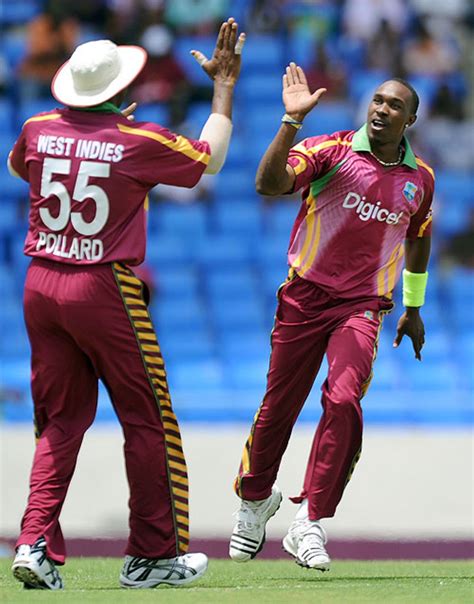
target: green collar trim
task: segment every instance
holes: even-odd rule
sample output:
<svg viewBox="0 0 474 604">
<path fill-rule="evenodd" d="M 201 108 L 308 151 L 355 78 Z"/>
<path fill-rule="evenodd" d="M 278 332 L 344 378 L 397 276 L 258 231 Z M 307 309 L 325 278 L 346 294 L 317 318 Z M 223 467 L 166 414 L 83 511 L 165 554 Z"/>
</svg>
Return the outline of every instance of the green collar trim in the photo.
<svg viewBox="0 0 474 604">
<path fill-rule="evenodd" d="M 70 107 L 70 109 L 82 111 L 95 112 L 105 112 L 110 113 L 110 112 L 122 115 L 121 110 L 115 105 L 111 101 L 107 101 L 92 107 Z"/>
<path fill-rule="evenodd" d="M 359 152 L 363 151 L 367 152 L 371 152 L 371 147 L 367 132 L 367 124 L 364 124 L 359 130 L 355 132 L 352 142 L 352 147 L 353 151 Z M 404 135 L 403 140 L 405 147 L 404 157 L 402 163 L 413 169 L 417 170 L 418 168 L 416 161 L 416 158 L 407 138 Z"/>
</svg>

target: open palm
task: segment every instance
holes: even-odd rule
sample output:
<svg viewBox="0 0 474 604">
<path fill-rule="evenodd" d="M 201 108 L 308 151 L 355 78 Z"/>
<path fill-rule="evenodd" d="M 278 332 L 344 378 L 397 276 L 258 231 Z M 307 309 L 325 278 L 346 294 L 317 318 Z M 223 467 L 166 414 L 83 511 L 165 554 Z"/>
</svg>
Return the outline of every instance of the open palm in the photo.
<svg viewBox="0 0 474 604">
<path fill-rule="evenodd" d="M 232 18 L 230 18 L 221 25 L 212 58 L 208 59 L 201 51 L 196 50 L 192 50 L 191 53 L 201 66 L 211 80 L 220 79 L 234 85 L 239 76 L 241 65 L 241 53 L 246 38 L 245 33 L 241 33 L 237 38 L 238 30 L 238 23 Z"/>
<path fill-rule="evenodd" d="M 300 120 L 316 106 L 321 96 L 326 92 L 326 88 L 320 88 L 311 94 L 303 69 L 294 63 L 290 63 L 283 78 L 283 102 L 285 107 L 286 113 Z"/>
</svg>

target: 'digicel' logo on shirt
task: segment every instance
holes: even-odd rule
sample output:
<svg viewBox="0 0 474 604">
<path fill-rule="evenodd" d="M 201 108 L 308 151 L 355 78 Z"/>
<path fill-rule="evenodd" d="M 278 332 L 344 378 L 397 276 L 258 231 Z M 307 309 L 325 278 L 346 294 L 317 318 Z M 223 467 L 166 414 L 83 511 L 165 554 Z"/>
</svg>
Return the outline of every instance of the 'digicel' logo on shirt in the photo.
<svg viewBox="0 0 474 604">
<path fill-rule="evenodd" d="M 382 207 L 380 200 L 374 203 L 366 201 L 366 197 L 350 191 L 346 196 L 342 204 L 345 209 L 354 209 L 359 219 L 363 221 L 376 220 L 390 225 L 394 225 L 398 224 L 403 214 L 403 211 L 398 213 L 391 212 L 387 209 Z"/>
</svg>

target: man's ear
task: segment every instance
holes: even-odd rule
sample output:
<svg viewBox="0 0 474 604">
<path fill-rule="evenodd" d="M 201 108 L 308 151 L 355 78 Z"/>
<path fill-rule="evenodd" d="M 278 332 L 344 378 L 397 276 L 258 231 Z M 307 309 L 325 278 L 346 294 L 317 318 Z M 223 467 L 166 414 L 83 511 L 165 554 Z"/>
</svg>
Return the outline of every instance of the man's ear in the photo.
<svg viewBox="0 0 474 604">
<path fill-rule="evenodd" d="M 417 120 L 417 116 L 416 114 L 412 114 L 408 119 L 406 125 L 405 123 L 405 127 L 409 127 L 413 125 L 416 121 Z"/>
</svg>

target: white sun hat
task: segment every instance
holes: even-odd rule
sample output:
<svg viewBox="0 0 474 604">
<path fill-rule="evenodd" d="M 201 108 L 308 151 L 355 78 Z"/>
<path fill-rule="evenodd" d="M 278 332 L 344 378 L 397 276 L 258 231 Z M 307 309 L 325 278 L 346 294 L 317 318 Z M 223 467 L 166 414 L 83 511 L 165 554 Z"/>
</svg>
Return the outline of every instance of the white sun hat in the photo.
<svg viewBox="0 0 474 604">
<path fill-rule="evenodd" d="M 54 77 L 51 86 L 53 96 L 62 104 L 73 107 L 90 107 L 105 102 L 127 87 L 139 74 L 145 65 L 147 58 L 146 50 L 138 46 L 118 46 L 109 40 L 97 40 L 85 43 L 77 47 L 69 60 L 60 67 Z"/>
</svg>

